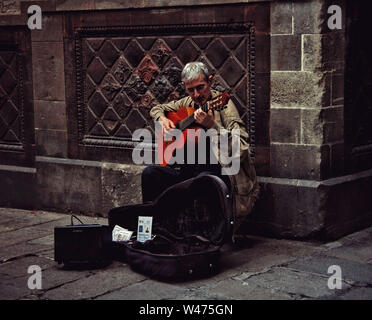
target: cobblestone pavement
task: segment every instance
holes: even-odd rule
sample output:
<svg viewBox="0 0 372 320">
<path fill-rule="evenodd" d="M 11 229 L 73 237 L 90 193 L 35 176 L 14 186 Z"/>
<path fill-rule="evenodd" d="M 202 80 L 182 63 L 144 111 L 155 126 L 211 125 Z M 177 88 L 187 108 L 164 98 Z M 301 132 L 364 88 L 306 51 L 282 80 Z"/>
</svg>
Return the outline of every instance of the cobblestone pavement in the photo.
<svg viewBox="0 0 372 320">
<path fill-rule="evenodd" d="M 0 208 L 0 299 L 23 300 L 65 299 L 69 300 L 96 299 L 102 300 L 115 299 L 135 300 L 140 299 L 150 300 L 169 299 L 195 300 L 266 299 L 290 300 L 305 299 L 319 300 L 336 299 L 357 299 L 368 300 L 372 299 L 372 228 L 368 228 L 329 243 L 321 243 L 285 240 L 248 236 L 239 238 L 236 244 L 223 246 L 220 272 L 210 278 L 174 283 L 156 281 L 133 271 L 127 264 L 116 261 L 101 269 L 81 270 L 66 270 L 54 261 L 54 227 L 70 224 L 70 215 L 50 212 Z M 42 289 L 29 289 L 28 282 L 32 273 L 27 273 L 32 265 L 40 266 L 42 271 Z M 77 216 L 86 223 L 94 223 L 107 224 L 107 219 L 82 216 Z M 341 279 L 337 277 L 341 271 Z"/>
</svg>

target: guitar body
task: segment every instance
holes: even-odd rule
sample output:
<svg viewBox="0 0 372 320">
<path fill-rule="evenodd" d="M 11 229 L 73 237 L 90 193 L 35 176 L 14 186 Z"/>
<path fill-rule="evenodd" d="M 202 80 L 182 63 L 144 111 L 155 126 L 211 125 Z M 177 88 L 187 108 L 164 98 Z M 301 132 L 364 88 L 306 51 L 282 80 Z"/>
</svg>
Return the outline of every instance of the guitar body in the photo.
<svg viewBox="0 0 372 320">
<path fill-rule="evenodd" d="M 183 106 L 176 112 L 168 112 L 167 117 L 169 119 L 175 124 L 176 128 L 182 131 L 182 135 L 172 138 L 168 137 L 164 137 L 164 132 L 158 132 L 158 161 L 161 166 L 166 166 L 172 158 L 175 149 L 183 148 L 186 142 L 188 134 L 188 129 L 194 129 L 191 135 L 195 140 L 187 142 L 196 145 L 200 136 L 201 126 L 195 123 L 195 120 L 193 114 L 196 110 L 195 108 Z M 207 105 L 205 109 L 202 108 L 203 111 L 208 112 L 208 110 L 221 110 L 231 97 L 226 91 L 211 100 L 207 102 Z"/>
<path fill-rule="evenodd" d="M 175 137 L 171 140 L 166 140 L 162 132 L 159 136 L 158 143 L 161 142 L 162 148 L 158 148 L 158 159 L 161 166 L 166 166 L 169 162 L 173 155 L 174 150 L 177 149 L 183 148 L 186 142 L 188 130 L 192 129 L 196 131 L 195 143 L 197 143 L 197 139 L 199 135 L 200 126 L 194 123 L 184 130 L 182 132 L 183 137 Z M 169 119 L 174 123 L 177 129 L 179 129 L 179 124 L 184 120 L 191 116 L 196 110 L 195 108 L 185 106 L 180 108 L 177 112 L 168 112 L 167 117 Z"/>
</svg>

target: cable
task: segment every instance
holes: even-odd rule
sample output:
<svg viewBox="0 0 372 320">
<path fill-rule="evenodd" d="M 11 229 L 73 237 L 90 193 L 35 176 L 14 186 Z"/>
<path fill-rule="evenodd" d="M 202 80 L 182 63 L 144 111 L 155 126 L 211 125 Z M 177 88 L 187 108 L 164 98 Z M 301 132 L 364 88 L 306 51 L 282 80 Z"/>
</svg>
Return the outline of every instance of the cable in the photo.
<svg viewBox="0 0 372 320">
<path fill-rule="evenodd" d="M 75 225 L 73 223 L 73 218 L 77 219 L 81 224 L 84 224 L 77 216 L 73 215 L 71 215 L 71 225 Z"/>
</svg>

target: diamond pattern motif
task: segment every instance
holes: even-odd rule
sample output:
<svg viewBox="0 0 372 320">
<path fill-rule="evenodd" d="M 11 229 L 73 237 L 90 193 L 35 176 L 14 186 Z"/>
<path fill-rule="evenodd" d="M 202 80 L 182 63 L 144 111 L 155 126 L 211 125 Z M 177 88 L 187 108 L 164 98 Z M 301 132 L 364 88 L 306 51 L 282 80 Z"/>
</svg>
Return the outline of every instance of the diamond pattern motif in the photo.
<svg viewBox="0 0 372 320">
<path fill-rule="evenodd" d="M 19 93 L 18 89 L 17 66 L 17 56 L 15 52 L 7 51 L 0 51 L 0 143 L 7 144 L 21 143 L 20 114 L 18 108 L 18 97 Z"/>
<path fill-rule="evenodd" d="M 87 38 L 83 39 L 83 68 L 86 72 L 84 80 L 84 103 L 87 109 L 85 135 L 103 137 L 131 138 L 131 134 L 138 128 L 153 128 L 153 123 L 148 111 L 155 105 L 180 98 L 186 95 L 183 87 L 180 83 L 180 77 L 183 66 L 188 62 L 198 60 L 204 62 L 215 76 L 213 88 L 222 91 L 228 91 L 234 96 L 234 100 L 241 114 L 246 114 L 248 104 L 248 72 L 249 68 L 247 59 L 248 41 L 248 34 L 227 35 L 201 34 L 200 35 L 138 36 L 140 37 Z M 11 81 L 4 90 L 9 90 L 12 86 Z"/>
</svg>

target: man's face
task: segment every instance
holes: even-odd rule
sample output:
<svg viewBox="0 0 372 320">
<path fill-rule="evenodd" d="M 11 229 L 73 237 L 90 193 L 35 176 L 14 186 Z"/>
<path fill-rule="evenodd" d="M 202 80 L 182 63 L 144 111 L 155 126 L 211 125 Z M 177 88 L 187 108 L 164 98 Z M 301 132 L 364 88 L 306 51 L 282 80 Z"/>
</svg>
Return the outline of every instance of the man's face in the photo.
<svg viewBox="0 0 372 320">
<path fill-rule="evenodd" d="M 211 93 L 210 89 L 212 82 L 212 76 L 209 76 L 208 82 L 201 73 L 198 78 L 192 81 L 188 82 L 184 84 L 185 86 L 186 91 L 195 103 L 199 105 L 203 105 L 210 97 Z"/>
</svg>

